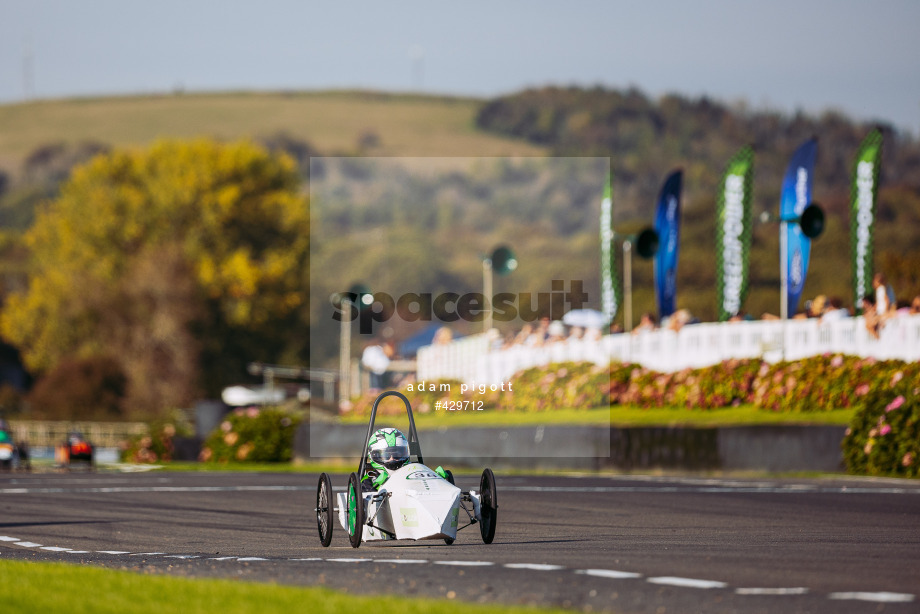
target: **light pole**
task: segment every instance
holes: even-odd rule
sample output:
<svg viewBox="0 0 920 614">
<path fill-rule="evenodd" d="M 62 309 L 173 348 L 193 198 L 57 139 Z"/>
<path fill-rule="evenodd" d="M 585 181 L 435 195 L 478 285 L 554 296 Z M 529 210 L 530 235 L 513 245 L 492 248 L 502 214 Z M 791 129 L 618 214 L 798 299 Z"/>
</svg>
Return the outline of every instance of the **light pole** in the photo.
<svg viewBox="0 0 920 614">
<path fill-rule="evenodd" d="M 623 242 L 624 278 L 624 332 L 631 332 L 632 328 L 632 244 L 635 240 L 638 255 L 644 259 L 648 259 L 654 256 L 657 251 L 659 242 L 657 233 L 652 228 L 647 228 L 635 235 L 628 235 Z"/>
<path fill-rule="evenodd" d="M 764 211 L 760 216 L 761 223 L 767 223 L 775 220 L 779 221 L 781 230 L 780 235 L 780 273 L 781 293 L 780 320 L 787 320 L 789 316 L 788 309 L 788 228 L 789 224 L 799 224 L 803 235 L 810 239 L 816 238 L 823 232 L 825 221 L 823 210 L 818 204 L 813 202 L 806 207 L 800 216 L 791 216 L 775 218 L 770 212 Z"/>
<path fill-rule="evenodd" d="M 337 302 L 341 314 L 340 327 L 339 387 L 339 401 L 340 405 L 349 399 L 351 386 L 350 378 L 351 366 L 351 325 L 355 317 L 362 310 L 370 307 L 373 302 L 373 296 L 368 288 L 360 282 L 352 285 L 347 293 L 342 293 L 337 296 Z"/>
<path fill-rule="evenodd" d="M 632 329 L 632 245 L 631 240 L 628 238 L 622 243 L 624 268 L 624 329 L 628 334 Z"/>
<path fill-rule="evenodd" d="M 350 393 L 350 365 L 351 323 L 354 315 L 352 310 L 354 303 L 345 296 L 339 301 L 340 309 L 345 311 L 342 316 L 340 324 L 340 347 L 339 370 L 339 401 L 340 405 L 349 399 Z"/>
</svg>

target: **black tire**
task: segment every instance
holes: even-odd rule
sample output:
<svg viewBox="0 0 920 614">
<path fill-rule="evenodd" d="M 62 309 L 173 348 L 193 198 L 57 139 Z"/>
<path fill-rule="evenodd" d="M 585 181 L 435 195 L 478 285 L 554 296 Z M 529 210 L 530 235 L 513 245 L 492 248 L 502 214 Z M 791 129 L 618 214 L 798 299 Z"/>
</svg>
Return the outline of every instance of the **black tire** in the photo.
<svg viewBox="0 0 920 614">
<path fill-rule="evenodd" d="M 317 522 L 320 540 L 323 547 L 328 547 L 331 542 L 333 530 L 333 493 L 330 477 L 325 473 L 321 473 L 318 483 L 316 509 Z"/>
<path fill-rule="evenodd" d="M 445 470 L 446 478 L 447 481 L 452 485 L 456 485 L 455 483 L 455 479 L 451 471 L 449 470 Z"/>
<path fill-rule="evenodd" d="M 482 538 L 485 544 L 491 544 L 494 539 L 497 520 L 497 508 L 498 508 L 496 487 L 494 475 L 490 468 L 485 468 L 482 474 L 480 484 L 480 511 L 481 519 L 479 525 Z"/>
<path fill-rule="evenodd" d="M 350 473 L 346 499 L 346 521 L 348 526 L 349 540 L 353 548 L 359 548 L 362 539 L 365 513 L 363 495 L 361 487 L 356 474 Z"/>
</svg>

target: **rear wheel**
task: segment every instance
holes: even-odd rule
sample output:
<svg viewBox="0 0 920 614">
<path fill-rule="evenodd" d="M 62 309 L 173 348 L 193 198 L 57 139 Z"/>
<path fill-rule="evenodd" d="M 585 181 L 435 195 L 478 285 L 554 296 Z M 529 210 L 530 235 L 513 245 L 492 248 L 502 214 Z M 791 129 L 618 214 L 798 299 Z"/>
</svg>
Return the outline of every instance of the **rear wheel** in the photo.
<svg viewBox="0 0 920 614">
<path fill-rule="evenodd" d="M 320 540 L 323 547 L 327 547 L 330 545 L 333 531 L 333 507 L 332 503 L 333 499 L 331 481 L 329 477 L 326 473 L 322 473 L 319 479 L 317 491 L 316 511 L 318 528 Z"/>
<path fill-rule="evenodd" d="M 364 502 L 359 482 L 355 473 L 350 473 L 346 499 L 347 503 L 346 510 L 347 514 L 346 516 L 350 543 L 355 549 L 360 546 L 363 534 L 363 529 L 365 512 L 364 507 Z"/>
<path fill-rule="evenodd" d="M 497 518 L 497 495 L 494 475 L 490 468 L 485 468 L 482 474 L 480 484 L 480 511 L 481 519 L 479 524 L 482 538 L 484 543 L 489 544 L 494 540 Z"/>
</svg>

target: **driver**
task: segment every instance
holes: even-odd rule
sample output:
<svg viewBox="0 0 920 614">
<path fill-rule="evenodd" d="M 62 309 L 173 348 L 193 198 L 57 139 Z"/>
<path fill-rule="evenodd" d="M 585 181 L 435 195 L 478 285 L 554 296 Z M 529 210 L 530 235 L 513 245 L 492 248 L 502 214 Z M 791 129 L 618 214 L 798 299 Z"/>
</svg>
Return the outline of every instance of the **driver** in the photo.
<svg viewBox="0 0 920 614">
<path fill-rule="evenodd" d="M 389 477 L 390 472 L 397 470 L 407 463 L 410 457 L 409 442 L 402 432 L 394 428 L 384 428 L 376 431 L 371 435 L 368 445 L 368 450 L 365 462 L 368 466 L 365 472 L 365 476 L 362 480 L 362 488 L 369 490 L 379 490 Z"/>
</svg>

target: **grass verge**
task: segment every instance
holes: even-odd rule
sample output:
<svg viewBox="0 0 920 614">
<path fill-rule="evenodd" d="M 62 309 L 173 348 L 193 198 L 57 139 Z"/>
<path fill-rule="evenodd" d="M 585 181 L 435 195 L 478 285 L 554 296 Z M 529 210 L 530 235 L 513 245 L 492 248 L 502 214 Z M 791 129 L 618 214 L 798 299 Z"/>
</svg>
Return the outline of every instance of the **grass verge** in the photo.
<svg viewBox="0 0 920 614">
<path fill-rule="evenodd" d="M 38 563 L 15 561 L 0 561 L 0 593 L 3 597 L 3 610 L 22 614 L 53 612 L 66 612 L 70 614 L 106 614 L 182 612 L 218 612 L 222 614 L 310 612 L 314 614 L 356 614 L 379 610 L 413 614 L 431 613 L 436 614 L 497 614 L 507 612 L 514 614 L 560 613 L 564 610 L 462 603 L 446 599 L 356 596 L 327 589 L 283 586 L 227 580 L 177 578 L 56 563 Z"/>
</svg>

